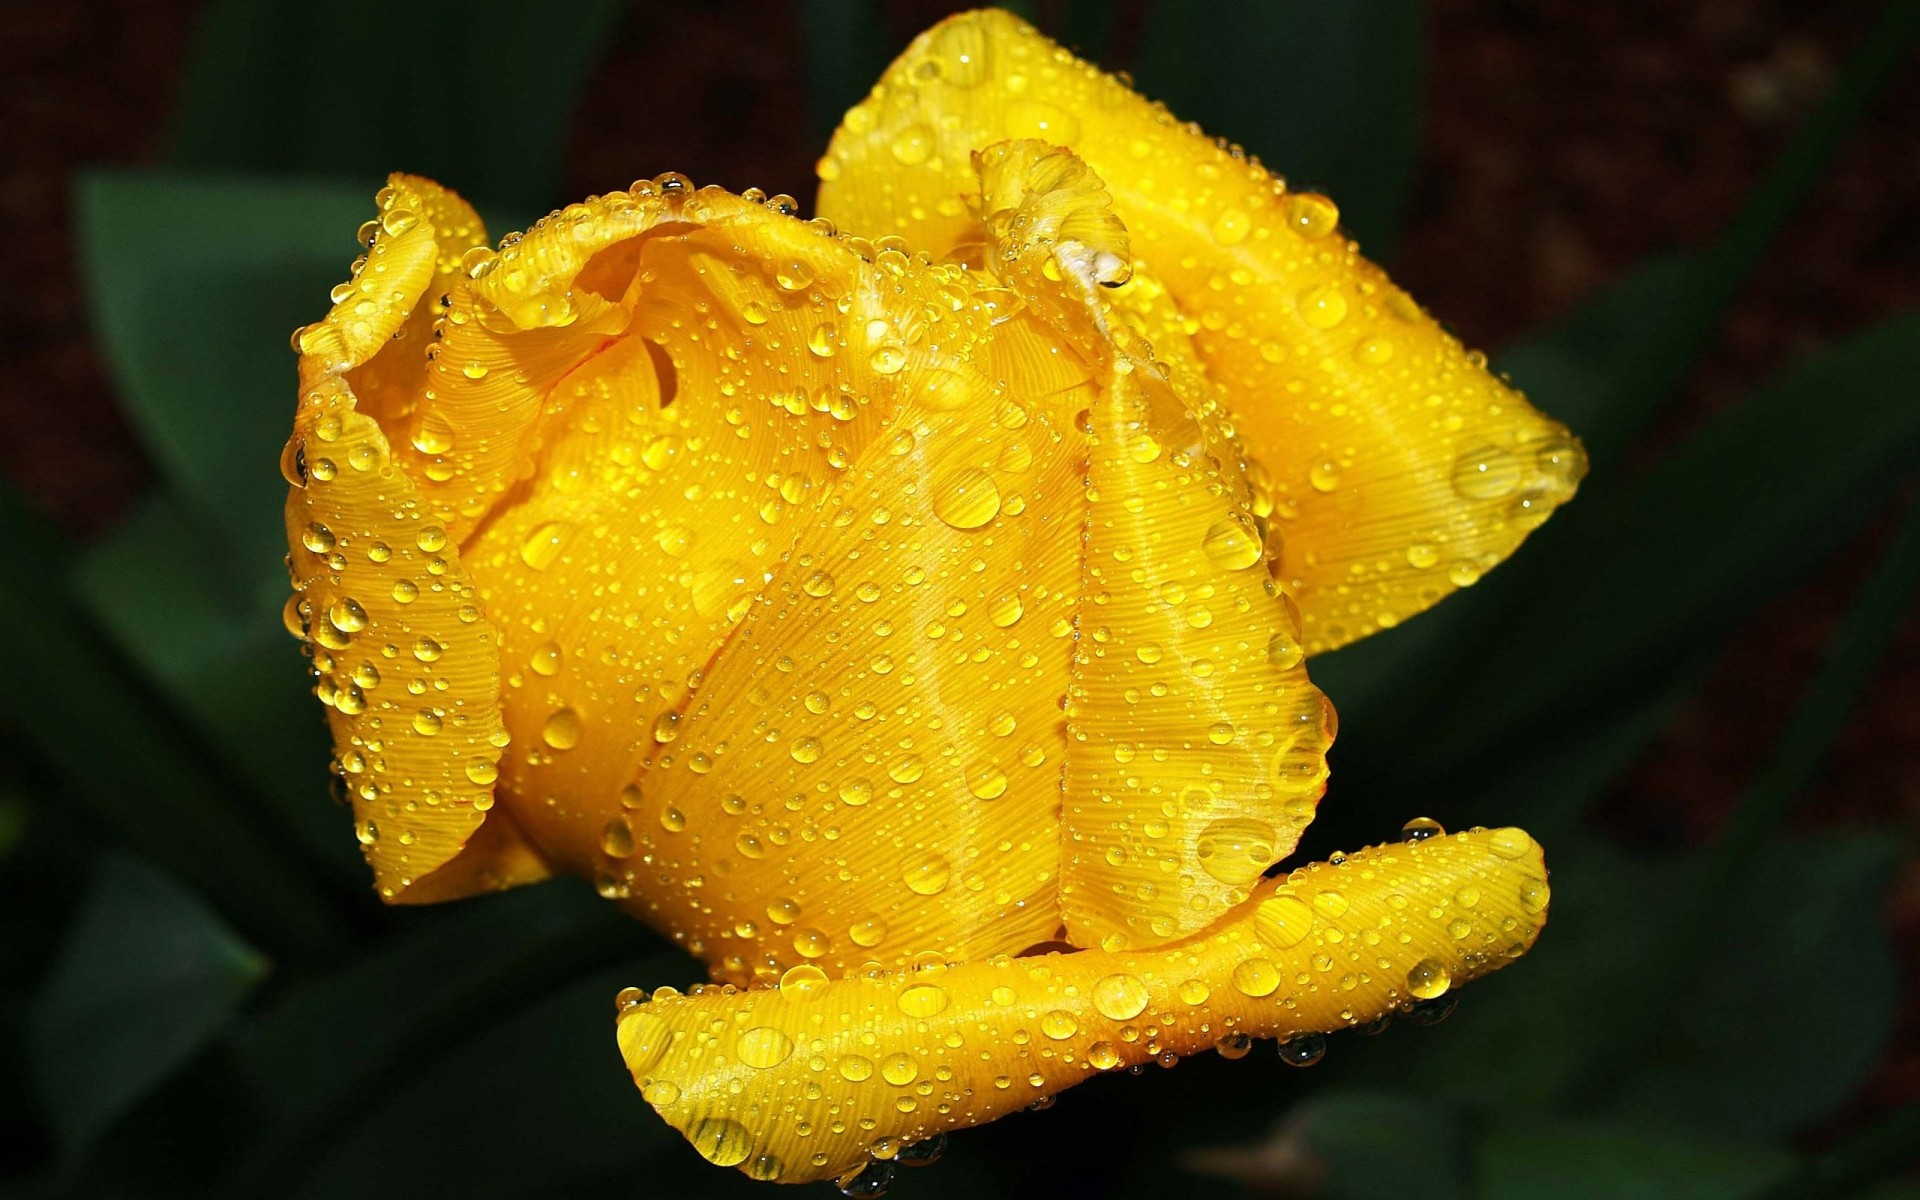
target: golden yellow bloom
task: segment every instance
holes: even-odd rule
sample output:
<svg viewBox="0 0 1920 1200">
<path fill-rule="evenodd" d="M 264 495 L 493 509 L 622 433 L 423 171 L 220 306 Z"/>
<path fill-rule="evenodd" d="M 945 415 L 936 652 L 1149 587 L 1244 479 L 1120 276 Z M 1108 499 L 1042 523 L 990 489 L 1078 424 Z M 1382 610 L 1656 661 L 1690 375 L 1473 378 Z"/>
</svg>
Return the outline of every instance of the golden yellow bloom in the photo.
<svg viewBox="0 0 1920 1200">
<path fill-rule="evenodd" d="M 370 250 L 325 319 L 297 333 L 302 394 L 286 456 L 293 631 L 307 639 L 363 844 L 382 896 L 403 904 L 441 900 L 573 872 L 701 957 L 720 986 L 623 998 L 619 1044 L 647 1099 L 710 1160 L 783 1182 L 840 1177 L 945 1130 L 993 1119 L 1102 1070 L 1367 1022 L 1499 967 L 1532 944 L 1548 902 L 1540 848 L 1515 829 L 1384 846 L 1270 880 L 1312 816 L 1325 782 L 1333 713 L 1306 678 L 1305 657 L 1406 618 L 1479 577 L 1572 492 L 1584 465 L 1577 443 L 1498 381 L 1341 237 L 1330 200 L 1295 192 L 1000 12 L 952 18 L 917 40 L 845 122 L 820 166 L 825 219 L 799 221 L 786 197 L 736 196 L 668 175 L 558 211 L 492 250 L 472 209 L 432 182 L 394 175 L 365 231 Z"/>
</svg>

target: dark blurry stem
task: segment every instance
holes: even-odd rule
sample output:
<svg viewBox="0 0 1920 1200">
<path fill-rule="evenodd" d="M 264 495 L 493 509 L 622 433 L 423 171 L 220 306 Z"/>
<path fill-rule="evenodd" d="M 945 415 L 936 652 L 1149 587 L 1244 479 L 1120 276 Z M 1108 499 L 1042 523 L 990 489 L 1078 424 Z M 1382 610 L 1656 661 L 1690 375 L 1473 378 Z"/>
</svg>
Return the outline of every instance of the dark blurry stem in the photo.
<svg viewBox="0 0 1920 1200">
<path fill-rule="evenodd" d="M 1809 1159 L 1793 1176 L 1756 1196 L 1753 1200 L 1834 1200 L 1855 1196 L 1920 1161 L 1920 1103 L 1901 1109 L 1873 1127 L 1856 1134 L 1826 1152 Z"/>
<path fill-rule="evenodd" d="M 1920 594 L 1920 494 L 1911 499 L 1885 554 L 1853 599 L 1789 725 L 1759 777 L 1712 844 L 1704 850 L 1705 860 L 1675 907 L 1673 918 L 1641 963 L 1636 980 L 1622 981 L 1623 1027 L 1644 1043 L 1658 1040 L 1667 999 L 1662 982 L 1685 977 L 1691 962 L 1724 923 L 1734 919 L 1726 900 L 1810 784 Z M 1628 1076 L 1631 1056 L 1618 1056 L 1585 1093 L 1589 1106 L 1605 1107 Z"/>
<path fill-rule="evenodd" d="M 1691 280 L 1698 293 L 1692 303 L 1676 306 L 1676 317 L 1638 347 L 1634 365 L 1620 380 L 1612 401 L 1636 410 L 1629 419 L 1611 419 L 1586 442 L 1595 466 L 1616 459 L 1630 434 L 1679 387 L 1713 334 L 1725 309 L 1733 302 L 1787 220 L 1824 177 L 1852 128 L 1864 117 L 1879 92 L 1920 43 L 1920 0 L 1891 0 L 1847 60 L 1816 110 L 1802 123 L 1734 219 L 1705 254 Z"/>
<path fill-rule="evenodd" d="M 345 944 L 345 917 L 305 885 L 305 874 L 261 831 L 230 783 L 209 767 L 190 734 L 84 619 L 61 586 L 67 567 L 60 542 L 6 487 L 0 485 L 0 544 L 6 547 L 6 570 L 0 573 L 0 659 L 7 665 L 8 685 L 0 691 L 0 714 L 64 777 L 72 796 L 115 838 L 157 862 L 209 899 L 243 935 L 274 957 L 320 958 Z"/>
</svg>

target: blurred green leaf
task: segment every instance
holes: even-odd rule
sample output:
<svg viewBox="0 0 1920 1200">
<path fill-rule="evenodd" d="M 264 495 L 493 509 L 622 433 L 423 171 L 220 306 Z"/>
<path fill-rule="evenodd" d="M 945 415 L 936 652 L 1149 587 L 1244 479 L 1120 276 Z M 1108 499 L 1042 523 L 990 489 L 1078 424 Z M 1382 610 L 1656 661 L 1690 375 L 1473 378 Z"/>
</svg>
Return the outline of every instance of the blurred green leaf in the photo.
<svg viewBox="0 0 1920 1200">
<path fill-rule="evenodd" d="M 366 1114 L 460 1046 L 612 962 L 630 962 L 659 950 L 660 940 L 575 880 L 563 880 L 441 908 L 405 912 L 406 932 L 338 973 L 297 987 L 240 1031 L 235 1040 L 236 1067 L 250 1100 L 242 1118 L 254 1133 L 232 1157 L 227 1193 L 249 1197 L 304 1166 L 362 1121 Z M 650 958 L 644 976 L 626 982 L 686 984 L 698 970 L 684 955 Z M 606 1039 L 605 1053 L 618 1066 L 609 1025 L 593 1022 Z M 610 1011 L 612 992 L 602 997 L 603 1014 Z"/>
<path fill-rule="evenodd" d="M 1327 1088 L 1294 1108 L 1288 1122 L 1298 1126 L 1304 1146 L 1326 1171 L 1325 1182 L 1316 1194 L 1328 1200 L 1370 1200 L 1381 1197 L 1418 1195 L 1423 1200 L 1466 1200 L 1471 1173 L 1469 1124 L 1465 1112 L 1447 1102 L 1390 1092 Z"/>
<path fill-rule="evenodd" d="M 1735 918 L 1687 955 L 1687 980 L 1674 988 L 1660 1028 L 1642 1031 L 1601 1021 L 1592 1030 L 1598 1040 L 1618 1048 L 1632 1067 L 1604 1100 L 1610 1110 L 1671 1128 L 1756 1138 L 1783 1137 L 1844 1101 L 1876 1066 L 1892 1032 L 1899 998 L 1899 971 L 1880 912 L 1902 849 L 1892 837 L 1863 836 L 1800 837 L 1770 846 L 1745 872 L 1721 907 Z M 1683 899 L 1692 893 L 1685 887 L 1665 893 Z"/>
<path fill-rule="evenodd" d="M 1736 1200 L 1788 1175 L 1793 1158 L 1780 1149 L 1741 1143 L 1698 1140 L 1657 1128 L 1595 1125 L 1536 1118 L 1498 1123 L 1481 1138 L 1478 1155 L 1478 1200 L 1619 1200 L 1623 1197 L 1657 1197 L 1661 1200 Z"/>
<path fill-rule="evenodd" d="M 1150 13 L 1135 72 L 1143 93 L 1164 101 L 1180 117 L 1239 142 L 1300 189 L 1325 188 L 1340 205 L 1343 225 L 1375 259 L 1390 258 L 1417 149 L 1424 70 L 1424 6 L 1417 0 L 1370 0 L 1364 3 L 1324 3 L 1313 0 L 1229 0 L 1199 5 L 1160 0 Z"/>
<path fill-rule="evenodd" d="M 369 195 L 394 170 L 428 175 L 476 200 L 541 213 L 555 205 L 571 113 L 598 58 L 629 8 L 625 0 L 582 0 L 559 9 L 529 0 L 470 0 L 454 8 L 411 0 L 339 0 L 319 5 L 287 0 L 218 0 L 206 10 L 174 131 L 174 162 L 184 168 L 275 172 L 349 180 L 355 194 Z"/>
<path fill-rule="evenodd" d="M 236 597 L 218 584 L 225 578 L 214 541 L 206 537 L 195 516 L 167 496 L 149 498 L 124 525 L 84 551 L 74 575 L 74 591 L 80 602 L 247 786 L 273 806 L 274 814 L 308 854 L 357 888 L 364 885 L 364 865 L 347 834 L 347 817 L 326 797 L 326 724 L 310 696 L 300 656 L 279 615 L 287 588 L 281 568 L 270 568 L 253 596 Z"/>
<path fill-rule="evenodd" d="M 128 1109 L 204 1047 L 234 1013 L 268 968 L 265 959 L 234 935 L 205 904 L 159 870 L 116 853 L 104 858 L 80 912 L 34 1002 L 29 1031 L 29 1054 L 49 1121 L 68 1156 L 79 1154 Z"/>
<path fill-rule="evenodd" d="M 805 50 L 809 106 L 816 143 L 822 152 L 845 111 L 866 95 L 890 61 L 888 41 L 877 5 L 871 0 L 800 0 L 798 13 Z"/>
<path fill-rule="evenodd" d="M 1649 411 L 1643 397 L 1622 396 L 1631 382 L 1638 349 L 1661 336 L 1661 331 L 1709 302 L 1706 257 L 1700 254 L 1670 254 L 1645 261 L 1562 320 L 1537 331 L 1495 356 L 1494 365 L 1512 376 L 1514 384 L 1591 445 L 1618 445 L 1641 431 Z"/>
<path fill-rule="evenodd" d="M 34 686 L 0 690 L 0 711 L 66 779 L 76 799 L 113 835 L 157 861 L 213 901 L 250 938 L 283 955 L 320 952 L 334 945 L 341 932 L 338 913 L 311 889 L 274 842 L 257 828 L 254 813 L 238 800 L 229 781 L 208 769 L 197 744 L 159 699 L 113 655 L 59 587 L 69 570 L 64 546 L 5 489 L 0 487 L 0 542 L 9 548 L 11 570 L 0 576 L 0 654 L 19 678 Z"/>
<path fill-rule="evenodd" d="M 533 1001 L 477 1020 L 466 1041 L 436 1061 L 423 1062 L 357 1114 L 352 1128 L 330 1142 L 322 1159 L 304 1170 L 288 1194 L 311 1199 L 364 1197 L 367 1179 L 377 1177 L 390 1195 L 456 1195 L 479 1200 L 543 1195 L 573 1179 L 627 1167 L 635 1184 L 647 1177 L 639 1168 L 647 1154 L 689 1146 L 642 1099 L 619 1054 L 612 1017 L 616 990 L 670 970 L 684 974 L 685 958 L 663 956 L 598 971 Z"/>
<path fill-rule="evenodd" d="M 1443 1098 L 1335 1085 L 1314 1090 L 1308 1097 L 1290 1106 L 1281 1122 L 1267 1134 L 1243 1146 L 1198 1148 L 1187 1155 L 1195 1174 L 1240 1184 L 1258 1194 L 1309 1195 L 1327 1200 L 1363 1200 L 1418 1195 L 1423 1200 L 1466 1200 L 1470 1193 L 1472 1137 L 1468 1114 L 1456 1103 Z"/>
<path fill-rule="evenodd" d="M 374 208 L 366 188 L 153 174 L 94 173 L 80 179 L 75 199 L 84 273 L 97 330 L 124 408 L 169 484 L 208 527 L 224 531 L 238 560 L 213 552 L 208 559 L 235 562 L 232 576 L 211 583 L 228 589 L 247 587 L 284 554 L 280 514 L 286 489 L 276 467 L 288 431 L 296 392 L 294 357 L 286 344 L 292 330 L 324 313 L 328 288 L 343 279 L 358 248 L 352 233 Z"/>
</svg>

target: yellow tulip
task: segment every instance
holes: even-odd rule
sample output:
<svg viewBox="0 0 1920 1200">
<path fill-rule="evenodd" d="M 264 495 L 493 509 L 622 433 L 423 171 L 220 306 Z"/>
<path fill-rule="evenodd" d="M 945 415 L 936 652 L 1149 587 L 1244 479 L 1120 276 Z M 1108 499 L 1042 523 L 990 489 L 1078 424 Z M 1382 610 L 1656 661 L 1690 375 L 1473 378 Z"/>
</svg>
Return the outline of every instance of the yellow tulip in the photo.
<svg viewBox="0 0 1920 1200">
<path fill-rule="evenodd" d="M 1001 12 L 954 17 L 920 37 L 846 119 L 820 166 L 824 220 L 801 221 L 787 197 L 736 196 L 668 174 L 558 211 L 492 249 L 473 210 L 433 182 L 394 175 L 363 233 L 370 249 L 324 319 L 299 331 L 301 398 L 286 455 L 293 631 L 305 640 L 379 894 L 397 904 L 438 901 L 572 872 L 707 963 L 715 985 L 622 996 L 618 1043 L 645 1097 L 710 1160 L 782 1182 L 844 1177 L 946 1130 L 987 1121 L 1107 1070 L 1367 1023 L 1505 965 L 1538 935 L 1548 896 L 1540 847 L 1513 828 L 1391 844 L 1269 879 L 1311 818 L 1324 786 L 1333 712 L 1306 677 L 1305 657 L 1398 622 L 1477 579 L 1572 492 L 1585 465 L 1577 443 L 1493 376 L 1342 237 L 1330 199 L 1297 192 Z"/>
</svg>

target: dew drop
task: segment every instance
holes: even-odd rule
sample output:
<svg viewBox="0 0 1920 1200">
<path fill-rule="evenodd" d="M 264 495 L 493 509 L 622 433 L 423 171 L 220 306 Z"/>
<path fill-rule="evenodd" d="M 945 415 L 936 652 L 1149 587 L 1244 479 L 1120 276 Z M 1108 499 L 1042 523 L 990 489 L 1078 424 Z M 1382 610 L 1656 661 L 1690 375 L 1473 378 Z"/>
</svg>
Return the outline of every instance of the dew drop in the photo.
<svg viewBox="0 0 1920 1200">
<path fill-rule="evenodd" d="M 1432 958 L 1424 958 L 1414 965 L 1407 973 L 1407 988 L 1412 995 L 1423 1000 L 1435 999 L 1445 994 L 1451 986 L 1452 978 L 1449 969 L 1441 962 Z"/>
<path fill-rule="evenodd" d="M 1275 837 L 1273 827 L 1265 822 L 1250 818 L 1229 818 L 1212 822 L 1201 829 L 1195 840 L 1195 854 L 1201 868 L 1216 881 L 1231 885 L 1243 885 L 1258 877 L 1273 861 L 1275 856 Z"/>
<path fill-rule="evenodd" d="M 578 744 L 582 731 L 582 723 L 578 712 L 572 708 L 564 707 L 553 711 L 547 718 L 542 729 L 542 739 L 550 747 L 556 750 L 569 750 Z"/>
<path fill-rule="evenodd" d="M 628 818 L 623 814 L 610 819 L 603 827 L 599 839 L 599 846 L 603 853 L 612 858 L 624 858 L 633 854 L 636 848 L 635 837 Z"/>
<path fill-rule="evenodd" d="M 946 524 L 958 530 L 972 530 L 986 525 L 1000 512 L 1001 496 L 996 483 L 986 471 L 972 466 L 949 472 L 934 485 L 933 504 L 935 515 Z"/>
<path fill-rule="evenodd" d="M 1103 977 L 1093 986 L 1092 999 L 1095 1009 L 1109 1019 L 1121 1021 L 1130 1020 L 1146 1009 L 1151 998 L 1144 982 L 1132 974 L 1118 973 Z"/>
</svg>

